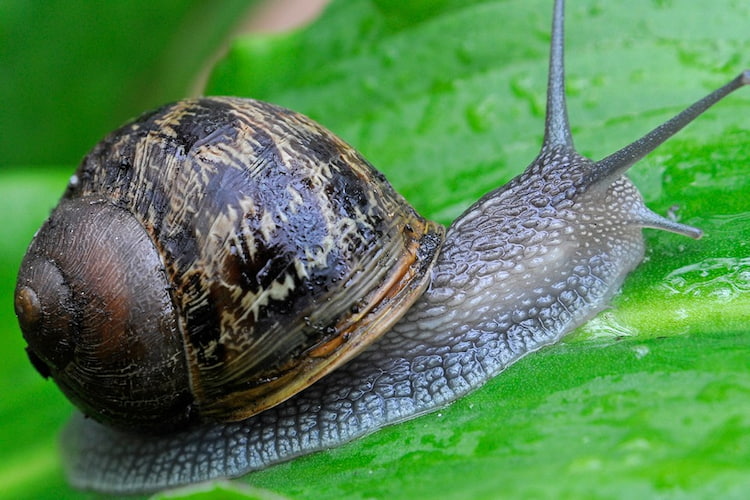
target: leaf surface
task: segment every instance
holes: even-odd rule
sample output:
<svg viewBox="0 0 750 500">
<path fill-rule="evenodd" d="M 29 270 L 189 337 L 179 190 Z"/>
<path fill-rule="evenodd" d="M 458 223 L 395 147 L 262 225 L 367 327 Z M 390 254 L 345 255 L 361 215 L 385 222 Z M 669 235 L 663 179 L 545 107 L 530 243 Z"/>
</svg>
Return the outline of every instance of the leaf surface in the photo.
<svg viewBox="0 0 750 500">
<path fill-rule="evenodd" d="M 630 173 L 652 209 L 704 229 L 706 236 L 699 241 L 647 230 L 647 259 L 629 278 L 611 307 L 559 344 L 524 358 L 485 386 L 443 410 L 383 430 L 348 445 L 283 464 L 238 480 L 292 498 L 367 498 L 626 497 L 683 496 L 740 498 L 750 485 L 750 287 L 750 88 L 738 91 L 634 167 Z M 303 30 L 282 36 L 238 39 L 212 76 L 206 93 L 250 96 L 280 104 L 312 116 L 362 151 L 422 213 L 446 224 L 481 195 L 517 175 L 536 155 L 542 136 L 551 2 L 522 0 L 411 2 L 375 1 L 335 1 L 318 22 Z M 717 0 L 711 4 L 638 0 L 627 2 L 569 1 L 567 16 L 567 64 L 569 105 L 574 138 L 581 152 L 597 160 L 630 142 L 750 65 L 750 5 L 740 0 Z M 25 173 L 14 176 L 2 173 L 0 202 L 7 217 L 3 251 L 2 337 L 7 361 L 2 367 L 0 482 L 29 497 L 77 497 L 64 486 L 55 452 L 55 436 L 71 409 L 50 383 L 43 382 L 29 367 L 11 309 L 13 279 L 25 245 L 61 191 L 65 181 Z M 180 492 L 187 499 L 204 493 Z"/>
</svg>

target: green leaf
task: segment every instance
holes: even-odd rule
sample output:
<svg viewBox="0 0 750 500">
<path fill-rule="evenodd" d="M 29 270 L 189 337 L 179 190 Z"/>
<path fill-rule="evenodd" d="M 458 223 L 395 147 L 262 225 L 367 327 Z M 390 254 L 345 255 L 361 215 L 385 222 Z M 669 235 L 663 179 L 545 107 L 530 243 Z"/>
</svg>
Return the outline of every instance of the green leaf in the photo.
<svg viewBox="0 0 750 500">
<path fill-rule="evenodd" d="M 750 483 L 750 167 L 750 89 L 743 88 L 633 168 L 630 174 L 653 209 L 704 229 L 707 235 L 699 241 L 647 230 L 648 254 L 609 309 L 558 345 L 528 356 L 479 390 L 443 410 L 383 430 L 345 446 L 292 461 L 238 480 L 293 498 L 326 498 L 667 497 L 744 497 Z M 534 158 L 541 144 L 551 1 L 515 0 L 413 2 L 335 1 L 320 20 L 304 30 L 281 36 L 238 40 L 213 74 L 207 93 L 251 96 L 287 106 L 312 116 L 361 150 L 421 212 L 446 224 L 480 195 L 515 176 Z M 741 0 L 716 0 L 710 7 L 697 3 L 637 0 L 628 3 L 570 0 L 567 13 L 567 64 L 570 116 L 577 145 L 582 152 L 597 159 L 626 144 L 748 67 L 750 4 Z M 76 497 L 64 484 L 55 452 L 55 435 L 71 411 L 51 383 L 42 382 L 24 359 L 23 344 L 9 308 L 14 273 L 27 241 L 63 188 L 64 179 L 51 190 L 45 177 L 24 171 L 14 176 L 0 173 L 0 197 L 8 234 L 3 240 L 3 344 L 6 360 L 0 370 L 1 397 L 0 487 L 18 497 Z"/>
</svg>

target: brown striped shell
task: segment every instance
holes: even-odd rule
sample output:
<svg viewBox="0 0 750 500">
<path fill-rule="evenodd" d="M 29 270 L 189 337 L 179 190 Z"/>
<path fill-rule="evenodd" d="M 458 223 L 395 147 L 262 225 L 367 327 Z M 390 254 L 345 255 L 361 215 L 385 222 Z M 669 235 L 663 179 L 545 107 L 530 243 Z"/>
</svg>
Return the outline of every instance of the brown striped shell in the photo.
<svg viewBox="0 0 750 500">
<path fill-rule="evenodd" d="M 83 160 L 60 204 L 32 242 L 21 269 L 16 295 L 16 308 L 32 360 L 43 375 L 50 375 L 87 415 L 116 426 L 152 430 L 180 427 L 197 420 L 233 421 L 243 419 L 287 399 L 357 353 L 392 326 L 423 292 L 444 231 L 441 226 L 423 219 L 359 153 L 310 119 L 282 108 L 249 99 L 207 98 L 178 102 L 145 115 L 109 135 Z"/>
</svg>

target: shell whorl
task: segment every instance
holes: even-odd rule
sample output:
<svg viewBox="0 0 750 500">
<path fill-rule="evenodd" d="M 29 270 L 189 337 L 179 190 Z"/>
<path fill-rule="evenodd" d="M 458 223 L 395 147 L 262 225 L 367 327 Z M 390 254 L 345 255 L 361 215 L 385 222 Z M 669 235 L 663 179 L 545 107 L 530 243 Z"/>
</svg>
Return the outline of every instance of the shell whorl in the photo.
<svg viewBox="0 0 750 500">
<path fill-rule="evenodd" d="M 184 340 L 195 404 L 202 419 L 235 420 L 249 416 L 294 394 L 360 350 L 392 325 L 423 291 L 443 235 L 443 228 L 420 217 L 356 151 L 308 118 L 280 107 L 248 99 L 230 98 L 203 98 L 174 103 L 141 117 L 108 136 L 84 160 L 66 194 L 66 199 L 100 199 L 133 215 L 149 233 L 163 261 Z"/>
</svg>

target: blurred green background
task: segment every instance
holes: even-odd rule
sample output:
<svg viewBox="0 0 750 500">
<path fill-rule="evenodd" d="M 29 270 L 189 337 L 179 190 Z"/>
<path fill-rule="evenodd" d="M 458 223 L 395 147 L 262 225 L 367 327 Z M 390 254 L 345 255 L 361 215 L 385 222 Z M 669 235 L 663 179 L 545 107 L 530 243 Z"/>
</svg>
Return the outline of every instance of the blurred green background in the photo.
<svg viewBox="0 0 750 500">
<path fill-rule="evenodd" d="M 0 100 L 3 104 L 0 114 L 0 166 L 21 165 L 77 164 L 85 152 L 106 133 L 134 115 L 162 103 L 183 97 L 192 90 L 194 80 L 253 3 L 246 0 L 212 2 L 203 0 L 94 2 L 84 0 L 32 2 L 11 0 L 0 2 Z"/>
<path fill-rule="evenodd" d="M 0 331 L 0 498 L 77 498 L 90 496 L 66 488 L 54 440 L 72 410 L 51 383 L 42 380 L 28 364 L 12 309 L 12 291 L 19 262 L 32 235 L 55 204 L 77 162 L 107 131 L 153 106 L 201 91 L 202 72 L 226 41 L 233 41 L 207 80 L 206 93 L 254 96 L 293 108 L 315 118 L 361 150 L 422 213 L 447 224 L 474 199 L 518 173 L 535 155 L 541 140 L 551 1 L 545 0 L 341 0 L 333 3 L 316 24 L 288 34 L 236 37 L 252 14 L 253 2 L 226 1 L 32 2 L 0 1 Z M 647 232 L 649 249 L 645 263 L 632 275 L 612 307 L 560 345 L 524 359 L 482 389 L 445 410 L 380 432 L 350 445 L 252 475 L 245 481 L 296 498 L 410 498 L 428 495 L 455 498 L 530 497 L 740 497 L 750 486 L 750 250 L 750 131 L 750 89 L 742 89 L 639 164 L 630 174 L 653 209 L 663 213 L 676 207 L 677 218 L 706 230 L 706 237 L 698 242 L 663 233 Z M 709 6 L 696 2 L 570 0 L 568 7 L 568 88 L 573 134 L 581 152 L 599 159 L 640 135 L 750 65 L 750 4 L 742 0 L 717 0 Z M 257 493 L 228 484 L 209 489 L 209 497 L 251 497 Z"/>
</svg>

